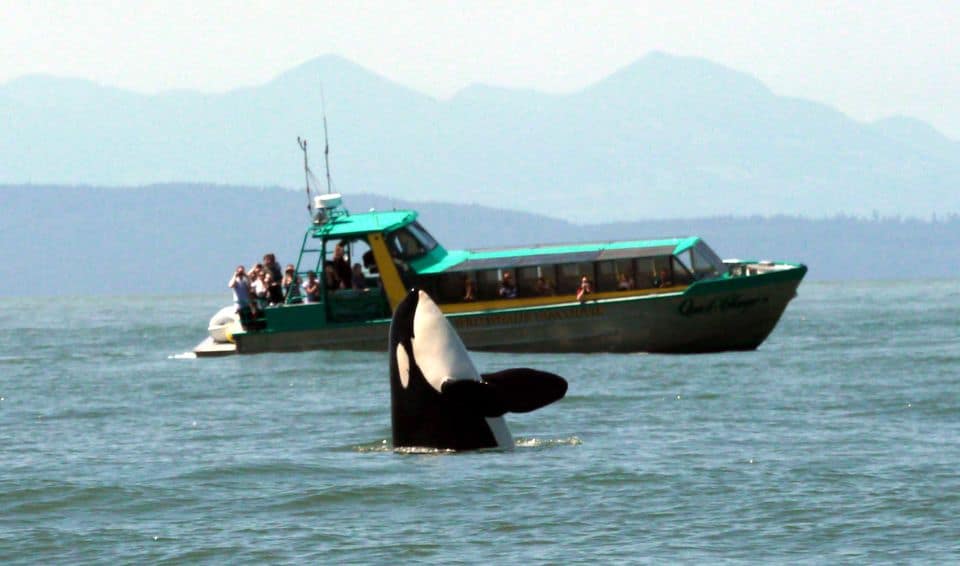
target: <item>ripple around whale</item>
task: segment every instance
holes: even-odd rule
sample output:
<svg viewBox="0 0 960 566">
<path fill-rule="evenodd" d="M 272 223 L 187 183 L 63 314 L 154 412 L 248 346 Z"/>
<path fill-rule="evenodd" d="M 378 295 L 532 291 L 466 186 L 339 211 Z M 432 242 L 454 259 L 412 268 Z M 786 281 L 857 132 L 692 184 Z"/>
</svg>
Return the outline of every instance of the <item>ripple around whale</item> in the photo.
<svg viewBox="0 0 960 566">
<path fill-rule="evenodd" d="M 577 446 L 583 444 L 582 440 L 574 436 L 562 438 L 556 438 L 518 437 L 514 439 L 516 448 L 549 449 L 560 447 Z"/>
<path fill-rule="evenodd" d="M 454 450 L 449 450 L 421 447 L 409 447 L 393 448 L 388 439 L 352 447 L 352 449 L 360 453 L 379 453 L 390 452 L 400 454 L 423 454 L 430 455 L 459 454 Z M 579 446 L 583 441 L 574 436 L 562 438 L 554 438 L 518 437 L 514 438 L 514 446 L 518 449 L 548 449 L 566 446 Z"/>
</svg>

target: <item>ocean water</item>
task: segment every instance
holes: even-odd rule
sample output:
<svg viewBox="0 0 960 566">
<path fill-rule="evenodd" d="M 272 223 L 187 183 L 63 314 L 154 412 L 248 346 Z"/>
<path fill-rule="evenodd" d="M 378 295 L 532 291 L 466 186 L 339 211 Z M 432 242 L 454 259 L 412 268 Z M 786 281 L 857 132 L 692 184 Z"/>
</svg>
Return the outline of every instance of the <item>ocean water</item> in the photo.
<svg viewBox="0 0 960 566">
<path fill-rule="evenodd" d="M 804 284 L 772 336 L 755 352 L 685 356 L 474 354 L 481 372 L 525 365 L 564 375 L 570 385 L 566 399 L 533 413 L 507 416 L 517 444 L 516 451 L 449 454 L 390 451 L 389 389 L 385 353 L 318 352 L 204 359 L 177 359 L 203 337 L 208 318 L 229 299 L 225 296 L 5 299 L 0 310 L 0 562 L 5 563 L 622 563 L 805 562 L 809 563 L 958 562 L 960 549 L 960 281 Z"/>
</svg>

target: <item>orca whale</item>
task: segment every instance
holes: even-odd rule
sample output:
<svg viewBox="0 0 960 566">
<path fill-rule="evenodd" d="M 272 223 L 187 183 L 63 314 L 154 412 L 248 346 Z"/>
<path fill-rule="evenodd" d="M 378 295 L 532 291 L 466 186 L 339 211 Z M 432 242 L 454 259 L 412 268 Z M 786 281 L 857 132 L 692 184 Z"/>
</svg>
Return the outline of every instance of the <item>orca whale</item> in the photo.
<svg viewBox="0 0 960 566">
<path fill-rule="evenodd" d="M 482 375 L 476 369 L 463 343 L 450 323 L 427 293 L 416 288 L 410 291 L 394 311 L 389 334 L 392 435 L 394 448 L 417 447 L 453 450 L 469 450 L 489 448 L 513 450 L 513 439 L 502 416 L 508 412 L 522 413 L 532 411 L 562 398 L 568 389 L 566 380 L 554 374 L 527 368 L 518 368 Z"/>
</svg>

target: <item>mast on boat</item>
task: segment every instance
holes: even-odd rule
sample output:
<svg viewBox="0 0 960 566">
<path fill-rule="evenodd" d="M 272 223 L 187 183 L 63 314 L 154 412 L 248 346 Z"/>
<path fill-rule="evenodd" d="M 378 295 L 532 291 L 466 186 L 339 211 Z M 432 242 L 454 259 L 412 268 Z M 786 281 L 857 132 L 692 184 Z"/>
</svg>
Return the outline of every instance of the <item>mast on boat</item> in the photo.
<svg viewBox="0 0 960 566">
<path fill-rule="evenodd" d="M 308 164 L 307 140 L 297 136 L 298 145 L 303 153 L 304 170 L 305 180 L 305 190 L 307 197 L 307 209 L 312 219 L 315 213 L 314 208 L 319 212 L 323 208 L 319 205 L 314 207 L 311 188 L 311 179 L 313 176 Z M 321 96 L 322 118 L 324 133 L 324 139 L 325 145 L 324 149 L 325 171 L 327 190 L 327 195 L 332 194 L 332 185 L 329 161 L 329 143 L 327 119 L 325 109 L 325 98 L 322 85 L 320 90 Z"/>
<path fill-rule="evenodd" d="M 324 152 L 325 160 L 325 167 L 327 186 L 327 194 L 331 194 L 331 179 L 329 161 L 329 145 L 328 136 L 327 119 L 325 109 L 325 98 L 322 85 L 320 90 L 321 98 L 322 112 L 323 120 L 324 134 L 325 148 Z"/>
</svg>

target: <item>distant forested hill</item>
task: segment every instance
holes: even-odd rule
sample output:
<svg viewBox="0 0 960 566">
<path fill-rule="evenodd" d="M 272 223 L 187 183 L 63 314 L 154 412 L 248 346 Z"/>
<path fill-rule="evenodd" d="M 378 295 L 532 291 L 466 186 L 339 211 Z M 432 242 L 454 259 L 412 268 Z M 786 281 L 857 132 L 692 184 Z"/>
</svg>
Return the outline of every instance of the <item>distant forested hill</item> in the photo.
<svg viewBox="0 0 960 566">
<path fill-rule="evenodd" d="M 0 295 L 40 295 L 223 292 L 227 298 L 226 281 L 237 263 L 251 264 L 268 252 L 275 252 L 282 263 L 294 262 L 308 222 L 304 194 L 283 189 L 204 185 L 162 185 L 134 188 L 31 186 L 0 186 Z M 420 211 L 423 224 L 448 248 L 477 247 L 690 235 L 701 235 L 724 257 L 802 261 L 810 266 L 810 279 L 957 278 L 960 261 L 960 219 L 957 215 L 929 220 L 890 218 L 861 219 L 848 217 L 811 219 L 789 216 L 735 216 L 674 220 L 652 220 L 612 224 L 576 223 L 545 216 L 473 205 L 438 203 L 413 203 L 370 194 L 346 195 L 345 206 L 356 212 L 370 209 L 413 208 Z"/>
</svg>

